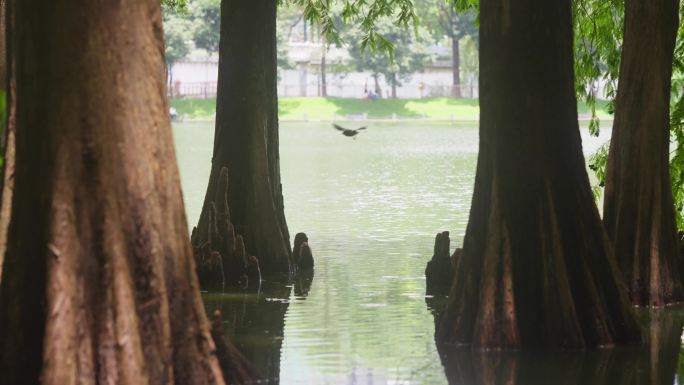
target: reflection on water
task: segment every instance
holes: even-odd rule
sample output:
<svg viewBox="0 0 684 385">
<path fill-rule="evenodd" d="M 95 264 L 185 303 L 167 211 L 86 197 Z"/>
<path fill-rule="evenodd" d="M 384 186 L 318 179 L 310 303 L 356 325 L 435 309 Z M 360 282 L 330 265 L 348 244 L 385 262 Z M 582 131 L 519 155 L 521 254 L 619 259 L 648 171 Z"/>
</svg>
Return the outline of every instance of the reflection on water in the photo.
<svg viewBox="0 0 684 385">
<path fill-rule="evenodd" d="M 281 163 L 286 215 L 291 234 L 306 231 L 316 260 L 315 279 L 291 281 L 269 277 L 259 294 L 204 294 L 207 306 L 221 308 L 225 317 L 227 334 L 250 359 L 270 378 L 280 377 L 280 384 L 448 384 L 448 379 L 464 385 L 488 383 L 480 378 L 488 373 L 477 367 L 496 367 L 496 373 L 515 370 L 516 384 L 556 382 L 524 376 L 535 367 L 533 358 L 501 356 L 498 367 L 484 358 L 471 359 L 470 369 L 454 373 L 444 368 L 433 339 L 434 317 L 425 305 L 425 265 L 432 253 L 434 236 L 438 231 L 450 230 L 452 247 L 461 243 L 468 217 L 478 148 L 478 136 L 476 127 L 440 126 L 372 125 L 356 140 L 344 137 L 327 124 L 283 124 L 281 131 Z M 187 214 L 191 224 L 198 218 L 208 177 L 213 139 L 213 124 L 179 124 L 174 129 Z M 609 138 L 609 130 L 604 130 L 601 139 L 583 135 L 585 152 L 592 151 Z M 594 370 L 590 364 L 571 364 L 562 370 L 584 372 Z M 607 361 L 614 368 L 628 368 L 612 354 Z M 473 375 L 476 382 L 459 381 L 457 375 Z M 560 366 L 564 359 L 548 361 L 550 367 Z M 567 362 L 586 362 L 587 357 Z"/>
<path fill-rule="evenodd" d="M 518 385 L 541 384 L 578 385 L 609 385 L 618 384 L 641 385 L 669 385 L 675 383 L 680 351 L 682 327 L 684 323 L 684 308 L 680 308 L 652 311 L 639 309 L 640 319 L 647 342 L 643 345 L 584 352 L 526 353 L 499 351 L 473 351 L 466 347 L 449 346 L 436 343 L 449 385 Z M 445 300 L 427 299 L 427 304 L 437 323 L 444 306 Z"/>
<path fill-rule="evenodd" d="M 286 275 L 272 275 L 264 277 L 261 287 L 256 292 L 224 293 L 203 293 L 203 298 L 206 308 L 210 313 L 217 309 L 221 311 L 225 334 L 256 368 L 268 383 L 277 384 L 280 377 L 281 346 L 284 334 L 284 318 L 290 301 L 304 300 L 309 290 L 313 277 L 313 271 L 299 273 L 292 280 Z M 292 291 L 293 285 L 295 289 L 292 297 Z"/>
</svg>

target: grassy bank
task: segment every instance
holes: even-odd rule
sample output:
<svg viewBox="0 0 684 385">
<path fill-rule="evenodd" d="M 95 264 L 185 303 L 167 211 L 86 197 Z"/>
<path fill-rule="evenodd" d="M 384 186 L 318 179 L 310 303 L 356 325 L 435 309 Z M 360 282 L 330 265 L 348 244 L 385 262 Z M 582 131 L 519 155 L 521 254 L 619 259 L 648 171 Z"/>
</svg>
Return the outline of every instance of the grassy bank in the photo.
<svg viewBox="0 0 684 385">
<path fill-rule="evenodd" d="M 281 121 L 298 120 L 329 121 L 335 119 L 358 119 L 364 117 L 368 119 L 417 119 L 446 120 L 479 120 L 479 107 L 477 99 L 428 98 L 418 99 L 385 99 L 372 101 L 360 99 L 311 97 L 291 97 L 279 99 L 279 116 Z M 178 113 L 190 119 L 214 119 L 216 98 L 202 99 L 194 99 L 188 98 L 171 100 L 171 105 L 176 108 Z M 606 105 L 603 101 L 597 104 L 597 114 L 602 119 L 612 118 L 606 111 Z M 591 111 L 581 102 L 578 107 L 579 117 L 588 117 Z"/>
</svg>

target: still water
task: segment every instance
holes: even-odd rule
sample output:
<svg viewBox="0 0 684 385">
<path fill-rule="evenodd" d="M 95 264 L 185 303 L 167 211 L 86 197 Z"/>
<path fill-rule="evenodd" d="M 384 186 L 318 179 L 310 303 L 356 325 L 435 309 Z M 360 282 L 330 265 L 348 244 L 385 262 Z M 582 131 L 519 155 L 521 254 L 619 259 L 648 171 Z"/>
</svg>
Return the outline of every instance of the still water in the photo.
<svg viewBox="0 0 684 385">
<path fill-rule="evenodd" d="M 207 307 L 222 309 L 227 335 L 272 383 L 288 384 L 459 384 L 464 385 L 507 384 L 676 384 L 682 318 L 683 312 L 677 309 L 642 315 L 647 333 L 656 342 L 642 349 L 629 348 L 610 351 L 539 356 L 507 353 L 473 353 L 469 351 L 437 349 L 433 338 L 435 317 L 441 308 L 440 300 L 425 298 L 424 266 L 431 256 L 435 233 L 449 229 L 453 245 L 460 245 L 465 231 L 473 187 L 478 145 L 478 128 L 471 126 L 443 125 L 372 124 L 354 140 L 343 136 L 327 124 L 289 123 L 281 124 L 281 167 L 286 216 L 291 234 L 306 231 L 317 263 L 313 276 L 298 276 L 294 281 L 281 277 L 265 277 L 260 294 L 228 293 L 204 293 Z M 213 135 L 213 123 L 182 123 L 173 127 L 188 219 L 193 224 L 199 216 L 209 173 Z M 606 129 L 599 139 L 583 134 L 585 154 L 591 153 L 610 136 Z"/>
</svg>

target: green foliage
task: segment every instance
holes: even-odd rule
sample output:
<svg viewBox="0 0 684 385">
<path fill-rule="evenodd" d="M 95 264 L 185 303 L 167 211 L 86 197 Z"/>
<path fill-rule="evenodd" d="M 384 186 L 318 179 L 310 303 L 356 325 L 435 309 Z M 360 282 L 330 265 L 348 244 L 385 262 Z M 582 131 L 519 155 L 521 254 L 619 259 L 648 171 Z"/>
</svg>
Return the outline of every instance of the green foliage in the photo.
<svg viewBox="0 0 684 385">
<path fill-rule="evenodd" d="M 596 93 L 595 84 L 597 80 L 601 79 L 605 80 L 607 97 L 609 101 L 609 112 L 614 111 L 614 99 L 616 94 L 620 60 L 624 11 L 624 2 L 620 0 L 576 0 L 573 2 L 575 43 L 575 68 L 576 90 L 578 97 L 583 99 L 592 109 L 592 118 L 589 125 L 589 130 L 592 135 L 598 136 L 600 120 L 595 113 Z"/>
<path fill-rule="evenodd" d="M 598 148 L 596 152 L 589 157 L 588 166 L 595 174 L 597 181 L 597 185 L 592 186 L 592 191 L 597 202 L 600 201 L 605 183 L 606 170 L 608 155 L 610 145 L 609 141 Z"/>
<path fill-rule="evenodd" d="M 163 14 L 163 22 L 165 46 L 165 56 L 168 68 L 170 68 L 177 62 L 187 57 L 190 51 L 189 41 L 191 40 L 191 23 L 186 16 L 185 9 L 179 10 L 176 8 L 165 8 Z"/>
<path fill-rule="evenodd" d="M 414 72 L 422 70 L 432 59 L 428 51 L 429 41 L 424 30 L 419 34 L 385 20 L 378 20 L 375 27 L 376 31 L 381 34 L 389 46 L 393 47 L 389 52 L 385 50 L 377 51 L 373 50 L 369 51 L 363 50 L 363 31 L 358 29 L 352 29 L 345 35 L 349 45 L 349 51 L 359 71 L 370 71 L 376 80 L 381 73 L 391 86 L 400 86 L 402 81 L 411 76 Z M 377 94 L 381 91 L 376 89 Z M 420 31 L 418 26 L 416 31 Z"/>
<path fill-rule="evenodd" d="M 378 26 L 383 21 L 391 21 L 395 26 L 407 29 L 412 26 L 416 30 L 418 25 L 418 18 L 415 12 L 413 0 L 341 0 L 337 2 L 330 0 L 285 0 L 285 2 L 299 6 L 303 9 L 304 18 L 311 23 L 321 27 L 321 33 L 326 36 L 328 42 L 338 45 L 342 43 L 342 31 L 346 26 L 351 24 L 359 26 L 360 34 L 360 48 L 363 52 L 367 48 L 389 52 L 391 58 L 394 48 L 390 41 L 379 31 Z M 333 7 L 339 7 L 339 12 L 333 12 Z"/>
<path fill-rule="evenodd" d="M 471 7 L 460 8 L 454 3 L 443 0 L 416 0 L 417 13 L 420 18 L 420 23 L 429 30 L 432 35 L 437 39 L 446 36 L 452 39 L 459 40 L 467 36 L 472 37 L 477 43 L 479 32 L 476 21 L 477 15 L 477 10 Z"/>
<path fill-rule="evenodd" d="M 670 172 L 673 195 L 677 217 L 677 224 L 679 229 L 684 229 L 684 22 L 680 21 L 673 61 L 672 96 L 671 101 L 671 114 L 670 118 L 671 140 L 675 143 L 675 148 L 670 160 Z M 680 5 L 680 15 L 684 14 L 684 1 Z"/>
<path fill-rule="evenodd" d="M 189 0 L 161 0 L 161 4 L 164 11 L 170 11 L 181 12 L 186 10 L 187 8 L 187 1 Z"/>
<path fill-rule="evenodd" d="M 193 0 L 189 7 L 192 26 L 192 38 L 196 47 L 206 50 L 208 52 L 218 52 L 220 32 L 220 0 Z"/>
</svg>

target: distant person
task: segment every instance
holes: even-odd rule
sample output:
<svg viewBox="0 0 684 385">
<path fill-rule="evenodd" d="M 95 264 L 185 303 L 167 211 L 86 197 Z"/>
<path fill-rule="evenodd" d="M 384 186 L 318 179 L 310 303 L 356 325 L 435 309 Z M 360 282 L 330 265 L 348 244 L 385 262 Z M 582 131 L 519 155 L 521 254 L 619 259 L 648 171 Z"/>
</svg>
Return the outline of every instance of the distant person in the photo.
<svg viewBox="0 0 684 385">
<path fill-rule="evenodd" d="M 169 112 L 171 120 L 172 121 L 176 121 L 178 120 L 178 116 L 177 111 L 175 107 L 170 107 Z"/>
</svg>

